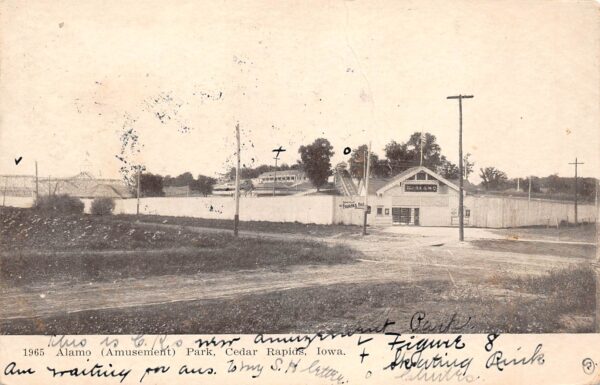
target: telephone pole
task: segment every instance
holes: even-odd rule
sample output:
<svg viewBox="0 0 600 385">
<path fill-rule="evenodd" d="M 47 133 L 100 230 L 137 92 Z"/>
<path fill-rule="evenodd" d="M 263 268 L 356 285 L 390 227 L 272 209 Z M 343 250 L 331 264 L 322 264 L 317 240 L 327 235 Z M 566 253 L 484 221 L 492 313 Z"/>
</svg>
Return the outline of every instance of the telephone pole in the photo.
<svg viewBox="0 0 600 385">
<path fill-rule="evenodd" d="M 459 179 L 459 241 L 464 241 L 464 216 L 463 179 L 464 174 L 463 167 L 462 139 L 462 99 L 468 99 L 473 98 L 473 95 L 464 95 L 460 94 L 455 96 L 448 96 L 447 99 L 458 99 L 459 103 Z"/>
<path fill-rule="evenodd" d="M 275 196 L 275 191 L 277 172 L 277 164 L 278 158 L 281 152 L 285 152 L 286 150 L 282 148 L 282 146 L 278 147 L 280 148 L 274 149 L 271 151 L 277 153 L 274 159 L 275 161 L 274 179 L 273 182 L 273 196 Z"/>
<path fill-rule="evenodd" d="M 577 167 L 578 165 L 582 165 L 585 163 L 578 162 L 577 158 L 575 158 L 575 162 L 574 163 L 570 163 L 568 164 L 573 165 L 575 166 L 575 170 L 574 191 L 574 220 L 576 226 L 578 223 L 578 193 L 577 172 Z"/>
<path fill-rule="evenodd" d="M 237 123 L 236 126 L 237 158 L 236 172 L 235 177 L 235 203 L 234 226 L 234 236 L 238 238 L 239 214 L 239 196 L 240 180 L 239 182 L 240 176 L 240 136 L 239 123 Z"/>
<path fill-rule="evenodd" d="M 277 171 L 277 167 L 278 157 L 276 157 L 274 158 L 275 162 L 274 177 L 273 181 L 272 192 L 272 196 L 275 197 L 276 191 L 276 185 Z"/>
<path fill-rule="evenodd" d="M 368 204 L 368 194 L 369 176 L 370 162 L 371 142 L 369 142 L 368 150 L 366 152 L 364 161 L 365 166 L 364 179 L 365 193 L 364 206 L 363 229 L 363 236 L 367 234 L 367 226 Z"/>
</svg>

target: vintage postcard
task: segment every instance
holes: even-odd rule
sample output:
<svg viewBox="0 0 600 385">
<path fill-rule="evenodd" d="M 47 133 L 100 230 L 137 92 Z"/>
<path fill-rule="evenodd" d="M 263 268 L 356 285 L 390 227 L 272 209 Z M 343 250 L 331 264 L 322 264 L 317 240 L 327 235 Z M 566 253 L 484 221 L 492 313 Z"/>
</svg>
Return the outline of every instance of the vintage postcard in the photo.
<svg viewBox="0 0 600 385">
<path fill-rule="evenodd" d="M 0 5 L 0 381 L 4 384 L 248 384 L 383 384 L 387 383 L 600 384 L 600 255 L 597 250 L 600 164 L 600 28 L 597 2 L 548 0 L 462 1 L 361 0 L 143 1 L 3 0 Z"/>
</svg>

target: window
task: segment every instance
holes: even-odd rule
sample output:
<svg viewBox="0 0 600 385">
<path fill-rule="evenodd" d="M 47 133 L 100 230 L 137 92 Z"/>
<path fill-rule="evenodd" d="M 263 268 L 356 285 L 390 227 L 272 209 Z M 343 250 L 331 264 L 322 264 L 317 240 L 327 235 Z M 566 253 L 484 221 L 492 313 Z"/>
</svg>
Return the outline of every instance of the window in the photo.
<svg viewBox="0 0 600 385">
<path fill-rule="evenodd" d="M 386 216 L 389 215 L 389 208 L 385 208 L 385 214 Z"/>
<path fill-rule="evenodd" d="M 465 212 L 465 217 L 470 217 L 470 209 L 466 209 Z"/>
<path fill-rule="evenodd" d="M 423 172 L 421 172 L 417 174 L 416 177 L 417 180 L 426 180 L 426 176 L 427 174 Z"/>
<path fill-rule="evenodd" d="M 378 206 L 377 209 L 377 215 L 379 216 L 383 215 L 383 206 Z"/>
</svg>

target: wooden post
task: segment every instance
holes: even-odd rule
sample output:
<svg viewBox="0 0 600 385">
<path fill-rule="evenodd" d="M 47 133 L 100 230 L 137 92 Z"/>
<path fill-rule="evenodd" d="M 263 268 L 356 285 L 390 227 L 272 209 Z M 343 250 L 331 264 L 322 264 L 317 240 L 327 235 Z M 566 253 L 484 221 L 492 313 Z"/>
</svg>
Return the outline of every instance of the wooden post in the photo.
<svg viewBox="0 0 600 385">
<path fill-rule="evenodd" d="M 239 192 L 240 180 L 239 182 L 240 176 L 240 139 L 239 122 L 236 126 L 236 131 L 237 153 L 237 161 L 235 179 L 235 203 L 234 226 L 234 236 L 238 238 L 239 233 L 238 229 L 239 223 Z"/>
<path fill-rule="evenodd" d="M 275 196 L 276 192 L 276 187 L 277 169 L 278 157 L 275 157 L 275 166 L 274 173 L 273 186 L 272 193 L 273 197 Z"/>
</svg>

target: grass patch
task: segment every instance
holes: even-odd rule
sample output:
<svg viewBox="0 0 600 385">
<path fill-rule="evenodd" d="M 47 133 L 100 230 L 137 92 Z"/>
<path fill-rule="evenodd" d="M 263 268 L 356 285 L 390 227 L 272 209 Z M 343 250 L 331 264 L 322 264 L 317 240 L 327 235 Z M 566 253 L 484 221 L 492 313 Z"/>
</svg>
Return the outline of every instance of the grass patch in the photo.
<svg viewBox="0 0 600 385">
<path fill-rule="evenodd" d="M 67 282 L 109 281 L 126 278 L 140 278 L 162 275 L 186 275 L 255 269 L 267 269 L 276 270 L 297 265 L 326 265 L 352 263 L 359 257 L 358 252 L 344 246 L 329 246 L 318 242 L 300 241 L 274 241 L 255 239 L 236 239 L 228 234 L 218 234 L 210 236 L 213 243 L 217 243 L 218 247 L 156 251 L 137 250 L 130 252 L 97 253 L 91 252 L 72 253 L 20 254 L 0 257 L 1 266 L 0 277 L 3 285 L 13 285 L 40 284 L 56 282 Z"/>
<path fill-rule="evenodd" d="M 511 280 L 506 285 L 514 290 L 518 290 L 547 297 L 546 307 L 550 305 L 551 309 L 547 309 L 544 313 L 553 313 L 553 309 L 559 309 L 563 312 L 587 312 L 590 308 L 594 309 L 596 305 L 594 294 L 596 285 L 595 274 L 592 268 L 586 265 L 551 271 L 548 275 L 518 277 Z"/>
<path fill-rule="evenodd" d="M 566 257 L 588 258 L 591 259 L 595 258 L 596 250 L 596 245 L 565 244 L 546 242 L 527 242 L 508 240 L 499 240 L 479 239 L 470 241 L 471 244 L 482 250 L 510 252 L 523 254 L 552 255 Z"/>
<path fill-rule="evenodd" d="M 578 242 L 586 242 L 593 243 L 597 242 L 596 223 L 592 223 L 590 224 L 581 224 L 577 226 L 573 225 L 567 226 L 561 226 L 557 229 L 556 227 L 536 226 L 519 228 L 501 229 L 491 230 L 498 233 L 510 238 L 527 239 L 544 239 L 565 241 Z"/>
<path fill-rule="evenodd" d="M 18 285 L 51 283 L 57 281 L 83 282 L 90 281 L 104 281 L 125 278 L 140 278 L 159 275 L 189 275 L 208 272 L 235 271 L 250 269 L 280 269 L 288 266 L 350 263 L 360 256 L 358 252 L 341 245 L 330 246 L 316 241 L 288 241 L 261 239 L 237 239 L 228 233 L 199 233 L 178 229 L 148 230 L 147 226 L 133 223 L 123 223 L 88 215 L 47 215 L 26 209 L 3 208 L 0 212 L 0 247 L 3 252 L 0 256 L 0 278 L 3 285 Z"/>
<path fill-rule="evenodd" d="M 45 251 L 120 250 L 153 249 L 180 247 L 211 247 L 218 246 L 223 242 L 212 235 L 199 234 L 190 231 L 175 229 L 150 230 L 134 223 L 124 223 L 116 222 L 107 217 L 79 214 L 60 214 L 39 212 L 31 209 L 5 208 L 0 208 L 0 250 L 5 251 L 19 251 L 34 250 Z"/>
</svg>

